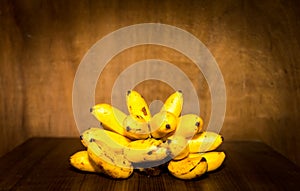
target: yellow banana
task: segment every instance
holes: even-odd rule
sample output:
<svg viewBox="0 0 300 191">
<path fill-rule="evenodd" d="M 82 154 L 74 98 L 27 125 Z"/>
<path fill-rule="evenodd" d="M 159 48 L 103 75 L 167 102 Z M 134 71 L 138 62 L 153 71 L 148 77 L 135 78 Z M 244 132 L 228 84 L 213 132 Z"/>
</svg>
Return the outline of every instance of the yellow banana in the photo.
<svg viewBox="0 0 300 191">
<path fill-rule="evenodd" d="M 82 171 L 91 172 L 100 173 L 104 172 L 89 158 L 87 151 L 79 151 L 70 156 L 70 164 L 77 169 L 81 170 Z"/>
<path fill-rule="evenodd" d="M 125 135 L 131 139 L 135 140 L 138 139 L 145 139 L 149 138 L 150 134 L 150 129 L 149 131 L 148 123 L 144 120 L 136 120 L 132 115 L 128 115 L 124 120 L 123 122 L 123 126 L 124 126 L 126 130 Z"/>
<path fill-rule="evenodd" d="M 223 141 L 223 137 L 219 134 L 218 134 L 214 132 L 206 131 L 195 135 L 193 138 L 188 141 L 190 153 L 205 152 L 214 150 L 219 147 L 222 143 Z"/>
<path fill-rule="evenodd" d="M 212 152 L 200 153 L 193 153 L 189 154 L 188 158 L 200 157 L 200 156 L 205 158 L 208 164 L 208 172 L 213 171 L 219 168 L 223 163 L 226 157 L 225 153 L 221 151 L 210 151 Z"/>
<path fill-rule="evenodd" d="M 153 138 L 147 138 L 149 139 L 141 140 L 137 140 L 130 142 L 124 150 L 124 155 L 130 162 L 137 163 L 144 163 L 144 164 L 158 161 L 158 162 L 164 159 L 168 156 L 167 153 L 167 149 L 165 145 L 161 140 L 157 140 Z"/>
<path fill-rule="evenodd" d="M 122 124 L 127 115 L 118 109 L 108 104 L 102 103 L 103 104 L 98 104 L 91 108 L 91 112 L 102 124 L 104 129 L 106 129 L 117 133 L 121 135 L 125 135 L 124 134 L 125 129 L 123 128 Z"/>
<path fill-rule="evenodd" d="M 173 114 L 177 117 L 181 114 L 183 103 L 183 95 L 181 90 L 179 90 L 169 96 L 165 102 L 161 111 L 167 111 Z"/>
<path fill-rule="evenodd" d="M 102 144 L 100 145 L 93 141 L 88 145 L 87 150 L 89 156 L 98 167 L 102 169 L 105 174 L 113 178 L 117 178 L 124 179 L 129 177 L 133 172 L 133 168 L 130 162 L 125 158 L 123 154 L 119 154 L 112 151 L 112 150 L 108 145 Z"/>
<path fill-rule="evenodd" d="M 151 133 L 152 137 L 157 138 L 161 138 L 176 130 L 177 122 L 177 117 L 171 113 L 170 112 L 162 111 L 153 116 L 150 121 L 149 124 L 151 131 Z"/>
<path fill-rule="evenodd" d="M 146 102 L 142 96 L 137 92 L 133 90 L 129 90 L 127 93 L 126 98 L 126 102 L 128 110 L 131 115 L 137 119 L 144 119 L 147 123 L 151 118 L 151 114 L 148 106 Z"/>
<path fill-rule="evenodd" d="M 174 176 L 180 179 L 185 179 L 185 180 L 189 179 L 193 179 L 199 177 L 207 172 L 208 165 L 205 158 L 201 157 L 189 158 L 188 157 L 181 160 L 175 161 L 173 160 L 169 162 L 168 167 L 169 172 Z"/>
<path fill-rule="evenodd" d="M 104 142 L 106 144 L 110 145 L 110 146 L 115 152 L 119 152 L 119 153 L 123 152 L 123 148 L 127 146 L 127 144 L 131 142 L 132 141 L 123 136 L 118 134 L 111 131 L 105 130 L 97 127 L 93 127 L 84 131 L 80 136 L 82 144 L 86 147 L 94 140 L 95 140 L 101 144 L 101 142 Z"/>
<path fill-rule="evenodd" d="M 189 154 L 188 140 L 185 137 L 181 136 L 170 136 L 169 138 L 168 136 L 166 143 L 167 141 L 168 148 L 170 153 L 173 160 L 180 160 L 188 156 Z"/>
<path fill-rule="evenodd" d="M 196 134 L 202 131 L 203 123 L 203 122 L 202 118 L 195 114 L 187 114 L 180 117 L 179 117 L 177 126 L 175 134 L 183 136 L 187 138 L 191 138 Z"/>
</svg>

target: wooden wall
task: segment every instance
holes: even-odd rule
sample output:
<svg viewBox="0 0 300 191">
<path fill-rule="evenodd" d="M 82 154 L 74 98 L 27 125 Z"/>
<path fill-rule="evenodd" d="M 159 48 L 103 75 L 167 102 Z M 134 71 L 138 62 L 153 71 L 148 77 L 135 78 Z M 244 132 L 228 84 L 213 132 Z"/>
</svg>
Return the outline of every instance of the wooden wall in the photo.
<svg viewBox="0 0 300 191">
<path fill-rule="evenodd" d="M 78 136 L 78 131 L 75 124 L 72 111 L 72 86 L 76 71 L 81 60 L 90 47 L 104 36 L 120 28 L 133 24 L 151 22 L 168 24 L 184 29 L 199 38 L 209 49 L 219 65 L 225 81 L 227 94 L 227 105 L 225 122 L 221 131 L 226 140 L 261 140 L 300 165 L 300 133 L 298 119 L 299 113 L 300 53 L 300 5 L 298 1 L 267 0 L 263 1 L 253 0 L 195 1 L 150 1 L 143 0 L 135 1 L 103 1 L 93 0 L 85 1 L 33 0 L 29 1 L 15 0 L 1 0 L 0 13 L 0 135 L 0 155 L 5 153 L 28 138 L 34 136 Z M 111 60 L 99 79 L 96 94 L 96 102 L 109 102 L 111 90 L 114 82 L 120 72 L 134 62 L 149 58 L 159 58 L 173 63 L 186 72 L 194 84 L 200 97 L 201 113 L 205 121 L 209 121 L 210 105 L 210 94 L 203 76 L 184 55 L 167 48 L 147 45 L 128 49 Z M 153 80 L 144 82 L 136 87 L 147 99 L 149 103 L 155 99 L 164 99 L 173 91 L 168 85 L 158 81 Z"/>
</svg>

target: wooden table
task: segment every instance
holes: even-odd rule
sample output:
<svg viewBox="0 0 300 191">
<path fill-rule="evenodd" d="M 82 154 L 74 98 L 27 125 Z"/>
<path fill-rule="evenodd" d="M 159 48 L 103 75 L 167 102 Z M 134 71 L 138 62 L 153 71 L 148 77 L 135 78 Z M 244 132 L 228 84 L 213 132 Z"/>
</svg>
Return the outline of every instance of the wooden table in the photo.
<svg viewBox="0 0 300 191">
<path fill-rule="evenodd" d="M 244 191 L 251 190 L 273 190 L 300 190 L 296 188 L 300 185 L 300 168 L 266 145 L 260 142 L 224 142 L 222 146 L 219 150 L 225 150 L 227 157 L 221 170 L 209 173 L 198 180 L 188 181 L 179 180 L 173 177 L 166 172 L 157 177 L 148 177 L 142 174 L 135 172 L 128 180 L 114 180 L 100 175 L 80 172 L 71 167 L 68 160 L 70 155 L 79 150 L 84 149 L 80 142 L 79 138 L 32 138 L 6 155 L 0 158 L 0 190 L 56 190 L 54 191 L 67 190 L 128 190 L 132 191 L 137 190 L 178 190 L 182 191 L 205 190 L 240 190 Z"/>
</svg>

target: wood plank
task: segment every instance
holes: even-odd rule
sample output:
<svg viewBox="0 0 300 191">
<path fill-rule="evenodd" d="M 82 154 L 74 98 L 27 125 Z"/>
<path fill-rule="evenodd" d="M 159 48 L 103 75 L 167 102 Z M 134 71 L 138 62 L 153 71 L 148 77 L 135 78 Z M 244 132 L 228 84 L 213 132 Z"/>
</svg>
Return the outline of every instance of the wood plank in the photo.
<svg viewBox="0 0 300 191">
<path fill-rule="evenodd" d="M 217 150 L 222 150 L 226 152 L 227 157 L 222 167 L 218 170 L 207 174 L 197 180 L 185 181 L 172 177 L 167 171 L 156 177 L 148 177 L 142 174 L 135 172 L 129 179 L 123 180 L 115 180 L 102 175 L 82 172 L 71 167 L 68 160 L 70 155 L 77 151 L 84 149 L 78 138 L 49 138 L 45 139 L 37 138 L 29 140 L 25 143 L 0 159 L 0 190 L 104 190 L 153 190 L 157 191 L 170 190 L 190 191 L 197 190 L 241 190 L 245 191 L 249 190 L 297 190 L 300 180 L 300 168 L 283 156 L 273 150 L 262 142 L 226 142 Z"/>
<path fill-rule="evenodd" d="M 225 144 L 223 144 L 221 148 L 226 151 L 227 157 L 224 169 L 222 172 L 225 175 L 231 173 L 235 173 L 231 176 L 239 179 L 238 183 L 243 181 L 243 186 L 252 190 L 292 190 L 297 189 L 300 180 L 299 167 L 292 163 L 285 157 L 276 152 L 266 145 L 260 142 L 228 142 Z"/>
<path fill-rule="evenodd" d="M 36 163 L 26 175 L 14 186 L 12 190 L 78 190 L 80 184 L 83 180 L 85 174 L 75 173 L 73 172 L 69 163 L 69 156 L 75 152 L 84 148 L 81 144 L 79 139 L 67 139 L 62 138 L 60 139 L 55 139 L 56 143 L 55 147 L 52 150 L 48 151 L 46 155 Z M 37 150 L 42 150 L 43 148 L 41 145 Z"/>
<path fill-rule="evenodd" d="M 58 139 L 47 139 L 37 138 L 35 139 L 31 139 L 26 142 L 7 154 L 1 158 L 0 167 L 0 189 L 7 190 L 11 188 L 21 179 L 29 173 L 44 157 L 48 155 L 48 152 L 55 148 L 58 142 Z"/>
</svg>

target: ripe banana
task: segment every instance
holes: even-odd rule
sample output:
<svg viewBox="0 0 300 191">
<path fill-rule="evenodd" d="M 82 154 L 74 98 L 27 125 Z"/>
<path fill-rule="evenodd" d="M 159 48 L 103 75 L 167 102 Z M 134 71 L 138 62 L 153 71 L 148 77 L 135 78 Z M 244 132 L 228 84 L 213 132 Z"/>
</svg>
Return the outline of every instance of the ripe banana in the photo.
<svg viewBox="0 0 300 191">
<path fill-rule="evenodd" d="M 133 90 L 129 90 L 127 93 L 126 98 L 126 102 L 128 110 L 131 115 L 137 119 L 144 119 L 147 123 L 151 118 L 151 114 L 148 106 L 146 102 L 142 96 L 137 92 Z"/>
<path fill-rule="evenodd" d="M 91 108 L 91 112 L 102 124 L 104 129 L 106 129 L 117 133 L 121 135 L 124 135 L 125 130 L 122 125 L 123 122 L 127 115 L 118 109 L 108 104 L 102 103 L 103 104 L 98 104 L 94 106 Z"/>
<path fill-rule="evenodd" d="M 69 160 L 71 165 L 77 169 L 82 170 L 80 171 L 93 172 L 100 173 L 104 172 L 89 158 L 87 151 L 79 151 L 71 155 Z"/>
<path fill-rule="evenodd" d="M 189 154 L 188 158 L 200 157 L 204 157 L 206 159 L 208 166 L 208 172 L 213 171 L 219 168 L 223 163 L 226 157 L 225 153 L 221 151 L 210 151 L 212 152 L 200 153 L 193 153 Z"/>
<path fill-rule="evenodd" d="M 124 120 L 123 122 L 123 126 L 124 126 L 126 130 L 125 135 L 131 139 L 134 140 L 141 139 L 145 139 L 149 138 L 150 134 L 150 130 L 149 129 L 148 124 L 145 120 L 141 119 L 142 120 L 136 120 L 132 115 L 128 115 Z"/>
<path fill-rule="evenodd" d="M 82 144 L 87 147 L 87 151 L 79 151 L 70 156 L 70 164 L 77 169 L 84 171 L 104 174 L 117 179 L 124 179 L 130 177 L 134 170 L 134 168 L 148 176 L 156 176 L 162 173 L 164 169 L 168 168 L 169 172 L 175 177 L 182 179 L 193 179 L 201 176 L 208 171 L 213 171 L 219 168 L 224 161 L 226 156 L 224 152 L 218 151 L 213 151 L 223 143 L 223 137 L 215 132 L 203 131 L 203 121 L 201 117 L 195 114 L 187 114 L 180 116 L 182 111 L 183 101 L 183 95 L 180 90 L 175 92 L 168 97 L 160 111 L 152 117 L 148 105 L 142 96 L 134 90 L 129 90 L 126 96 L 126 102 L 129 113 L 129 115 L 110 105 L 104 103 L 93 106 L 90 111 L 92 115 L 102 123 L 103 128 L 93 127 L 86 130 L 80 136 Z"/>
<path fill-rule="evenodd" d="M 196 134 L 202 131 L 203 123 L 203 122 L 202 118 L 195 114 L 185 114 L 187 115 L 183 115 L 178 119 L 178 123 L 175 134 L 178 135 L 180 135 L 187 138 L 191 138 Z"/>
<path fill-rule="evenodd" d="M 124 179 L 129 177 L 133 172 L 133 168 L 130 162 L 125 158 L 123 154 L 119 154 L 114 152 L 108 145 L 102 144 L 100 145 L 98 144 L 92 140 L 90 144 L 88 145 L 87 150 L 89 156 L 97 166 L 102 169 L 103 173 L 113 178 L 120 179 Z"/>
<path fill-rule="evenodd" d="M 223 137 L 219 134 L 218 134 L 214 132 L 206 131 L 195 135 L 193 138 L 188 141 L 190 153 L 194 153 L 211 151 L 214 150 L 221 145 L 223 141 Z"/>
<path fill-rule="evenodd" d="M 180 160 L 188 156 L 189 154 L 188 140 L 184 137 L 179 135 L 175 136 L 172 136 L 168 137 L 166 143 L 167 141 L 168 149 L 173 160 Z"/>
<path fill-rule="evenodd" d="M 111 131 L 105 130 L 97 127 L 93 127 L 84 131 L 80 136 L 82 144 L 86 147 L 94 140 L 96 140 L 100 145 L 102 141 L 103 142 L 108 145 L 116 152 L 122 153 L 123 152 L 123 148 L 127 146 L 127 145 L 132 141 L 127 138 L 123 136 L 118 134 Z"/>
<path fill-rule="evenodd" d="M 201 157 L 188 158 L 188 157 L 181 160 L 176 161 L 174 160 L 170 161 L 168 165 L 168 169 L 171 174 L 176 177 L 180 179 L 185 179 L 185 180 L 189 179 L 193 179 L 199 177 L 207 172 L 208 165 L 205 158 Z"/>
<path fill-rule="evenodd" d="M 155 162 L 159 162 L 166 158 L 168 156 L 167 153 L 167 149 L 165 145 L 161 140 L 157 140 L 153 138 L 147 138 L 149 139 L 141 140 L 137 140 L 130 142 L 124 150 L 124 156 L 131 162 L 136 163 L 141 163 L 136 166 L 145 167 L 149 164 Z"/>
<path fill-rule="evenodd" d="M 177 122 L 177 117 L 171 113 L 166 111 L 161 111 L 153 116 L 150 121 L 149 124 L 151 131 L 151 133 L 152 137 L 157 138 L 161 138 L 167 135 L 176 130 Z"/>
<path fill-rule="evenodd" d="M 173 114 L 177 117 L 181 114 L 183 103 L 183 95 L 181 90 L 179 90 L 169 96 L 165 102 L 161 110 L 162 111 L 167 111 Z"/>
</svg>

